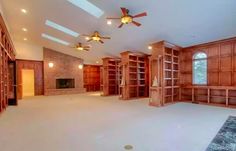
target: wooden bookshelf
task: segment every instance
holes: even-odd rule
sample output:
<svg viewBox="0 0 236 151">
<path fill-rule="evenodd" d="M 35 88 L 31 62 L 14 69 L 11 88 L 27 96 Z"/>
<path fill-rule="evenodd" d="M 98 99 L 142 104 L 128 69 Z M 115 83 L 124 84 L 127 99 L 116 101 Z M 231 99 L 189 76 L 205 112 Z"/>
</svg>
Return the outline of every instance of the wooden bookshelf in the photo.
<svg viewBox="0 0 236 151">
<path fill-rule="evenodd" d="M 122 86 L 122 84 L 120 85 L 121 91 L 121 93 L 120 98 L 124 100 L 132 99 L 133 98 L 148 97 L 149 95 L 149 90 L 148 92 L 149 84 L 149 78 L 148 76 L 149 72 L 148 68 L 149 64 L 148 59 L 148 55 L 140 53 L 135 53 L 127 51 L 122 53 L 121 54 L 121 59 L 122 61 L 120 67 L 120 71 L 122 76 L 119 78 L 124 79 L 124 82 Z M 121 82 L 122 83 L 122 79 Z"/>
<path fill-rule="evenodd" d="M 150 72 L 150 102 L 149 104 L 153 106 L 160 106 L 178 101 L 179 101 L 180 86 L 179 79 L 179 58 L 181 47 L 172 44 L 165 41 L 163 41 L 152 44 L 152 54 L 149 60 L 150 60 L 150 68 L 149 66 Z M 157 84 L 153 84 L 155 77 L 157 80 Z"/>
<path fill-rule="evenodd" d="M 103 61 L 103 90 L 102 88 L 103 94 L 101 95 L 105 96 L 114 95 L 118 95 L 119 93 L 119 64 L 121 60 L 118 58 L 111 58 L 107 57 L 102 59 Z"/>
<path fill-rule="evenodd" d="M 15 50 L 9 34 L 6 27 L 3 19 L 1 15 L 0 16 L 0 113 L 5 110 L 8 105 L 8 100 L 10 97 L 10 91 L 13 91 L 12 87 L 13 87 L 12 83 L 9 80 L 9 73 L 8 68 L 9 70 L 9 63 L 7 62 L 14 61 L 15 59 L 14 50 Z M 15 97 L 15 104 L 17 104 L 16 101 L 17 101 Z"/>
<path fill-rule="evenodd" d="M 87 92 L 100 91 L 100 66 L 96 65 L 84 65 L 84 89 L 85 87 Z"/>
</svg>

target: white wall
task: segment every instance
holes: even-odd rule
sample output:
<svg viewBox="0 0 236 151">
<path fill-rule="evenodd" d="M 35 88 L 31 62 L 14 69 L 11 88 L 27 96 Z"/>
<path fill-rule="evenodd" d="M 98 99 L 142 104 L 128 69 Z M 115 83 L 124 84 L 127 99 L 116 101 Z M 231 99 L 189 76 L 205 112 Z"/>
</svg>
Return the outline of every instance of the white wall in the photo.
<svg viewBox="0 0 236 151">
<path fill-rule="evenodd" d="M 27 43 L 29 42 L 24 42 L 14 41 L 14 45 L 16 50 L 16 57 L 17 59 L 34 60 L 42 61 L 43 59 L 43 48 L 40 46 L 33 44 Z"/>
<path fill-rule="evenodd" d="M 0 3 L 0 9 L 1 15 L 3 12 L 3 10 L 1 2 Z"/>
<path fill-rule="evenodd" d="M 10 35 L 11 35 L 11 32 L 7 21 L 6 16 L 4 12 L 4 9 L 1 2 L 0 3 L 0 12 L 2 16 L 6 26 Z"/>
</svg>

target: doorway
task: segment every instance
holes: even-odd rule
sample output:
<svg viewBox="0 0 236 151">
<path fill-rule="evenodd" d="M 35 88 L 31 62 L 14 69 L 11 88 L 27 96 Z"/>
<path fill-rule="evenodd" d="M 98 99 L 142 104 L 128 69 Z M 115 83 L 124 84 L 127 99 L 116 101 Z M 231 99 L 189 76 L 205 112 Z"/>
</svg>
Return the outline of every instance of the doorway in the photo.
<svg viewBox="0 0 236 151">
<path fill-rule="evenodd" d="M 34 70 L 26 69 L 22 69 L 22 95 L 23 97 L 34 96 L 35 94 L 35 82 L 34 78 L 35 80 Z"/>
<path fill-rule="evenodd" d="M 8 92 L 8 105 L 16 105 L 18 104 L 17 97 L 17 88 L 16 81 L 17 83 L 16 78 L 16 62 L 14 61 L 9 61 L 8 64 L 8 87 L 9 85 Z"/>
</svg>

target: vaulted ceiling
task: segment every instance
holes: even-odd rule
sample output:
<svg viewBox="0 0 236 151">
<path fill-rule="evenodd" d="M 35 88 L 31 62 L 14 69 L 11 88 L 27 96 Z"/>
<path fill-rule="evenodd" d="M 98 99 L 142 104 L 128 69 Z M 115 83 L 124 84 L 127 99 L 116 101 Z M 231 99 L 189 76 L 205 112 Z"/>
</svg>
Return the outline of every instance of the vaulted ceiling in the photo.
<svg viewBox="0 0 236 151">
<path fill-rule="evenodd" d="M 119 56 L 120 52 L 127 50 L 141 51 L 148 53 L 151 51 L 147 49 L 148 44 L 162 40 L 166 40 L 184 47 L 192 45 L 231 37 L 236 36 L 236 0 L 147 0 L 88 0 L 105 12 L 103 16 L 99 18 L 94 17 L 85 11 L 73 5 L 66 0 L 0 0 L 3 6 L 14 40 L 21 41 L 27 36 L 28 40 L 27 42 L 54 49 L 71 55 L 80 57 L 89 62 L 95 62 L 106 56 Z M 89 34 L 96 30 L 107 36 L 111 36 L 112 40 L 106 40 L 105 44 L 93 43 L 89 43 L 92 47 L 91 51 L 87 52 L 81 52 L 65 46 L 42 38 L 40 34 L 45 33 L 55 36 L 60 39 L 67 41 L 73 45 L 78 42 L 86 43 L 84 37 L 80 36 L 76 38 L 65 34 L 52 28 L 45 26 L 45 21 L 48 19 L 55 22 L 81 34 Z M 121 15 L 120 7 L 125 7 L 129 8 L 131 13 L 135 14 L 146 11 L 149 16 L 142 18 L 136 20 L 143 24 L 140 28 L 132 25 L 128 25 L 118 30 L 119 21 L 113 21 L 111 27 L 106 24 L 106 17 Z M 27 15 L 22 14 L 20 11 L 23 7 L 28 11 Z M 22 31 L 23 26 L 28 29 L 27 33 Z"/>
</svg>

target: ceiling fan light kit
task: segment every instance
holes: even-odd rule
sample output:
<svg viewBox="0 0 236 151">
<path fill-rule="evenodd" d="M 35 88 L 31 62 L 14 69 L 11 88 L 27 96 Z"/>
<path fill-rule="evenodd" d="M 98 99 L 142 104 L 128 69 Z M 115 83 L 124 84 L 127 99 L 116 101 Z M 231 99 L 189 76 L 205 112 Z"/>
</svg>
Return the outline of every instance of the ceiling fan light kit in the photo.
<svg viewBox="0 0 236 151">
<path fill-rule="evenodd" d="M 125 16 L 121 18 L 121 22 L 124 24 L 128 24 L 132 22 L 133 20 L 134 19 L 130 16 Z"/>
</svg>

